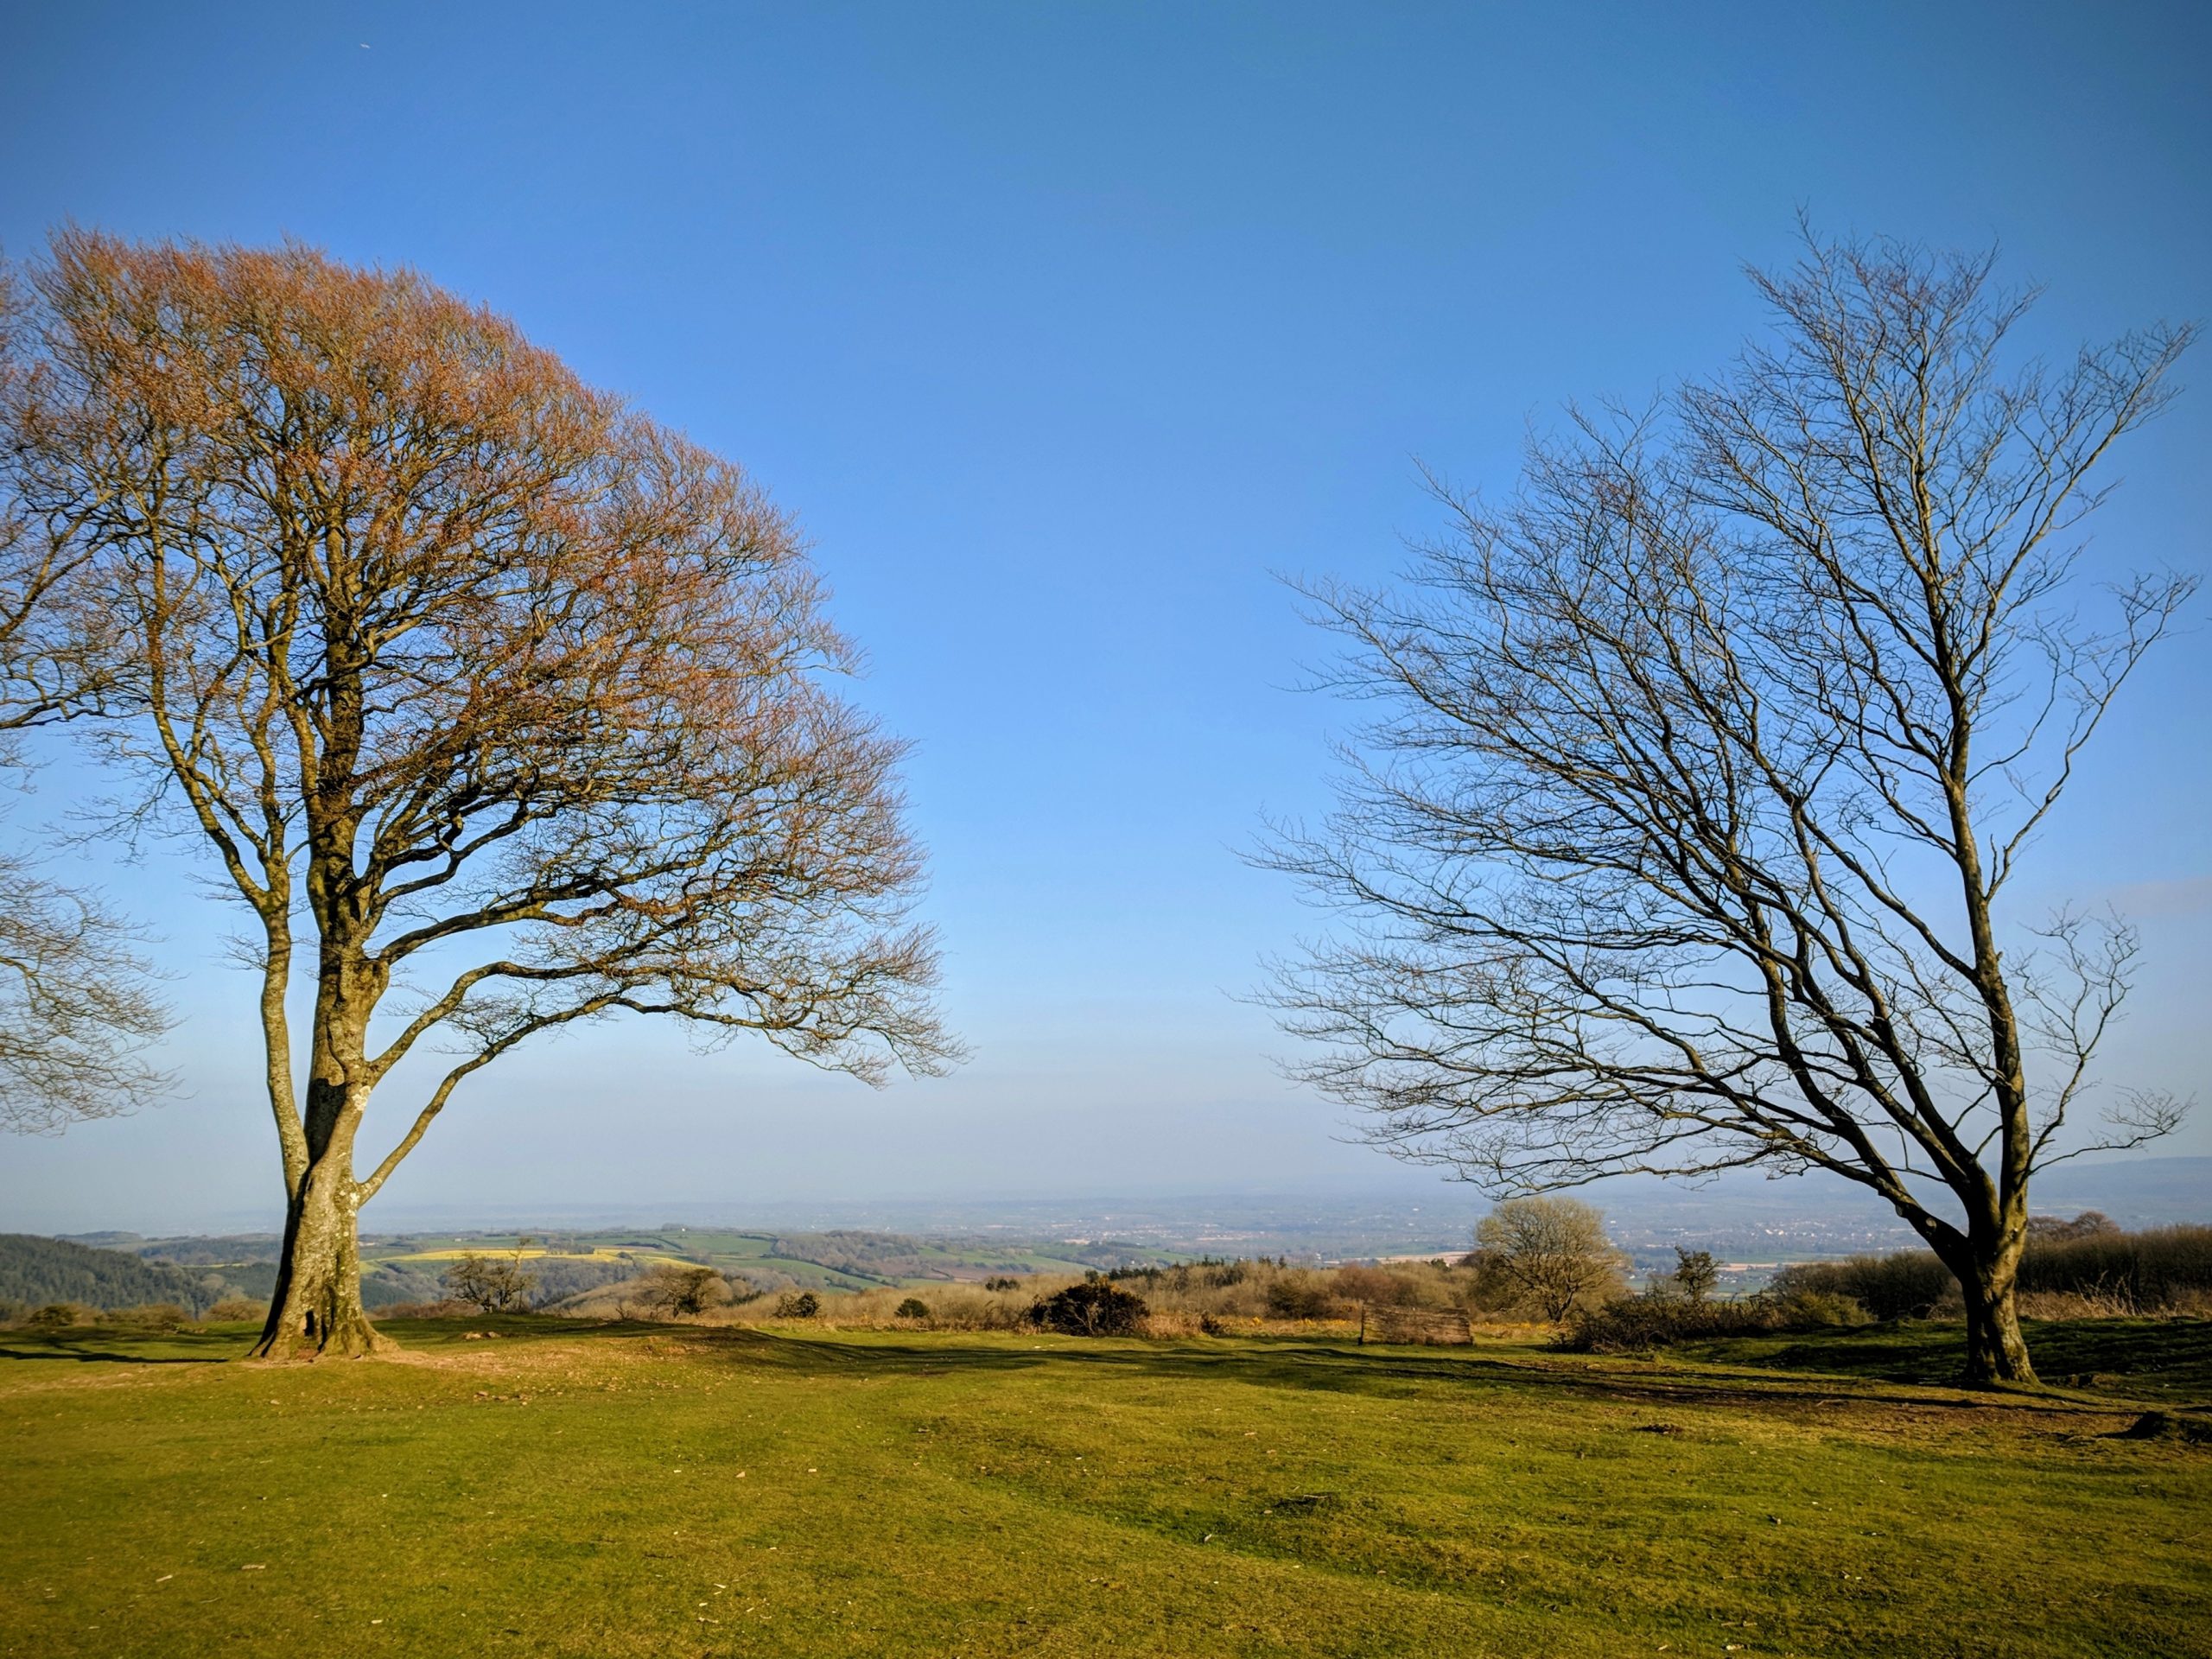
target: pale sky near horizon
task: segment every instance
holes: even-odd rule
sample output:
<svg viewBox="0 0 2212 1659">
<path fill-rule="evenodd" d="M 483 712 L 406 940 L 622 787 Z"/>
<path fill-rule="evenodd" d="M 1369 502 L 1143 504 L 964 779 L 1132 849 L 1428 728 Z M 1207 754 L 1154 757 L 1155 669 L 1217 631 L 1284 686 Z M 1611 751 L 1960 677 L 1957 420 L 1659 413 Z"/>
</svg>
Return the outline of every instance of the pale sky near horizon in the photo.
<svg viewBox="0 0 2212 1659">
<path fill-rule="evenodd" d="M 1290 688 L 1320 652 L 1277 573 L 1385 574 L 1434 520 L 1414 463 L 1502 492 L 1524 433 L 1571 397 L 1640 400 L 1721 364 L 1762 321 L 1739 267 L 1786 258 L 1799 206 L 1823 229 L 2003 248 L 2005 276 L 2048 285 L 2034 336 L 2057 352 L 2156 318 L 2212 320 L 2212 10 L 2201 6 L 743 5 L 16 5 L 0 29 L 0 247 L 25 255 L 67 219 L 137 237 L 308 240 L 349 261 L 403 263 L 505 312 L 587 375 L 747 466 L 803 523 L 871 668 L 856 696 L 917 747 L 907 775 L 947 954 L 946 1007 L 977 1053 L 961 1074 L 876 1094 L 754 1051 L 695 1056 L 676 1029 L 601 1027 L 502 1065 L 460 1098 L 388 1189 L 393 1205 L 741 1204 L 779 1198 L 1416 1187 L 1274 1071 L 1281 1041 L 1238 994 L 1313 918 L 1280 882 L 1239 863 L 1264 813 L 1315 810 L 1342 711 Z M 2204 712 L 2212 697 L 2212 601 L 2200 594 L 2183 632 L 2152 660 L 2042 840 L 2023 903 L 2119 904 L 2145 931 L 2139 995 L 2109 1048 L 2108 1078 L 2204 1097 L 2174 1151 L 2212 1153 L 2212 863 Z M 274 1141 L 254 1092 L 250 988 L 219 950 L 230 920 L 171 850 L 125 868 L 92 849 L 117 895 L 156 929 L 184 1023 L 168 1047 L 187 1092 L 159 1110 L 0 1147 L 0 1231 L 226 1226 L 279 1211 Z M 2122 450 L 2092 556 L 2099 570 L 2212 564 L 2212 347 L 2196 348 L 2176 410 Z M 13 818 L 18 830 L 66 803 L 81 775 L 61 767 Z M 364 1135 L 379 1149 L 405 1116 L 395 1100 Z"/>
</svg>

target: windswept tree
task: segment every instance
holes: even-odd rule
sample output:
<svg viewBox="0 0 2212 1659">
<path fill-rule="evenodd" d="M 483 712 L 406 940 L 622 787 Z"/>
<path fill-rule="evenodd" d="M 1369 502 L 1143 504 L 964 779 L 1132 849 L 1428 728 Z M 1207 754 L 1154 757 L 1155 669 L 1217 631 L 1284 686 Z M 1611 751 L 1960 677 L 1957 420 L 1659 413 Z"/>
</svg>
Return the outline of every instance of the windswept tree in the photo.
<svg viewBox="0 0 2212 1659">
<path fill-rule="evenodd" d="M 528 1241 L 524 1239 L 505 1256 L 471 1251 L 463 1253 L 441 1277 L 444 1285 L 456 1298 L 473 1303 L 485 1313 L 504 1312 L 524 1305 L 536 1281 L 535 1274 L 523 1267 L 523 1251 Z"/>
<path fill-rule="evenodd" d="M 349 270 L 310 250 L 137 245 L 73 229 L 29 273 L 28 363 L 5 407 L 18 496 L 72 567 L 35 624 L 54 651 L 97 646 L 106 675 L 100 747 L 144 786 L 135 807 L 205 848 L 245 914 L 288 1207 L 283 1255 L 263 1351 L 365 1351 L 379 1341 L 359 1306 L 357 1218 L 470 1076 L 533 1039 L 616 1014 L 670 1015 L 714 1040 L 753 1031 L 795 1057 L 879 1081 L 893 1063 L 926 1071 L 951 1055 L 931 1001 L 934 949 L 906 917 L 920 871 L 893 776 L 899 748 L 832 692 L 826 677 L 851 664 L 791 524 L 735 467 L 588 386 L 509 324 L 403 271 Z M 418 1052 L 441 1055 L 382 1154 L 356 1150 L 378 1087 Z"/>
<path fill-rule="evenodd" d="M 694 1318 L 731 1300 L 732 1293 L 728 1281 L 712 1267 L 689 1266 L 671 1262 L 654 1263 L 638 1281 L 640 1296 L 646 1305 L 657 1309 L 670 1319 Z"/>
<path fill-rule="evenodd" d="M 1719 1265 L 1709 1251 L 1676 1245 L 1677 1268 L 1670 1277 L 1673 1286 L 1692 1302 L 1703 1303 L 1711 1294 L 1719 1277 Z"/>
<path fill-rule="evenodd" d="M 2085 1150 L 2139 1145 L 2178 1121 L 2174 1100 L 2122 1093 L 2087 1134 L 2074 1126 L 2138 945 L 2118 919 L 2021 918 L 2011 901 L 2034 840 L 2128 677 L 2195 589 L 2185 576 L 2138 576 L 2085 605 L 2077 566 L 2110 446 L 2161 410 L 2190 328 L 2152 327 L 2056 366 L 2007 361 L 2028 297 L 1999 292 L 1986 257 L 1939 257 L 1897 245 L 1821 245 L 1791 270 L 1754 277 L 1777 327 L 1726 372 L 1642 418 L 1589 418 L 1532 451 L 1518 495 L 1497 507 L 1440 489 L 1455 522 L 1397 588 L 1314 588 L 1320 620 L 1350 642 L 1337 684 L 1376 710 L 1349 747 L 1337 811 L 1316 830 L 1285 829 L 1268 856 L 1347 913 L 1346 931 L 1283 968 L 1273 993 L 1289 1029 L 1311 1041 L 1301 1075 L 1369 1112 L 1376 1141 L 1509 1193 L 1577 1185 L 1619 1170 L 1692 1174 L 1746 1165 L 1840 1176 L 1890 1203 L 1958 1277 L 1966 1302 L 1971 1378 L 2032 1380 L 2013 1305 L 2033 1172 Z"/>
<path fill-rule="evenodd" d="M 19 849 L 0 849 L 0 1127 L 19 1131 L 53 1131 L 78 1121 L 124 1112 L 163 1090 L 167 1079 L 145 1059 L 145 1047 L 167 1028 L 167 1014 L 133 946 L 133 932 L 93 893 L 52 879 Z M 52 519 L 29 510 L 16 490 L 8 455 L 0 453 L 0 790 L 25 780 L 24 734 L 99 708 L 105 683 L 106 637 L 93 618 L 54 627 L 52 613 L 67 598 L 79 558 L 67 517 Z M 0 267 L 0 408 L 11 405 L 29 372 L 28 297 L 12 272 Z"/>
</svg>

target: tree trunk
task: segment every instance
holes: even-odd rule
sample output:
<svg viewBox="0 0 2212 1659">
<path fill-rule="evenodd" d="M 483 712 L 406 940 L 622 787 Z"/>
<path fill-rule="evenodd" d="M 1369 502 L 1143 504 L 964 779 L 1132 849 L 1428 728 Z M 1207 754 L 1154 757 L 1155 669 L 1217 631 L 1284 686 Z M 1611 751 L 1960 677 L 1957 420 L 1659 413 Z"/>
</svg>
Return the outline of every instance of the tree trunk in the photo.
<svg viewBox="0 0 2212 1659">
<path fill-rule="evenodd" d="M 2024 1242 L 2024 1229 L 1990 1225 L 1962 1236 L 1956 1233 L 1932 1239 L 1938 1255 L 1959 1281 L 1966 1315 L 1967 1351 L 1962 1381 L 1971 1385 L 2003 1384 L 2035 1386 L 2037 1382 L 2018 1321 L 2015 1296 L 2017 1274 Z"/>
<path fill-rule="evenodd" d="M 358 1187 L 352 1177 L 349 1152 L 335 1149 L 310 1166 L 301 1192 L 289 1203 L 283 1249 L 268 1321 L 254 1351 L 258 1357 L 288 1358 L 306 1351 L 312 1356 L 331 1353 L 359 1357 L 388 1345 L 369 1322 L 361 1302 L 358 1242 Z"/>
<path fill-rule="evenodd" d="M 2001 1274 L 1974 1274 L 1961 1279 L 1966 1307 L 1967 1349 L 1965 1380 L 1975 1383 L 2034 1384 L 2037 1382 L 2017 1318 L 2013 1268 L 2009 1263 Z"/>
<path fill-rule="evenodd" d="M 360 1357 L 391 1345 L 369 1323 L 360 1300 L 358 1221 L 363 1191 L 353 1171 L 354 1139 L 372 1086 L 364 1054 L 369 1013 L 382 986 L 370 987 L 357 950 L 325 927 L 303 1119 L 306 1167 L 288 1202 L 286 1228 L 269 1318 L 255 1354 L 279 1360 L 302 1352 Z"/>
</svg>

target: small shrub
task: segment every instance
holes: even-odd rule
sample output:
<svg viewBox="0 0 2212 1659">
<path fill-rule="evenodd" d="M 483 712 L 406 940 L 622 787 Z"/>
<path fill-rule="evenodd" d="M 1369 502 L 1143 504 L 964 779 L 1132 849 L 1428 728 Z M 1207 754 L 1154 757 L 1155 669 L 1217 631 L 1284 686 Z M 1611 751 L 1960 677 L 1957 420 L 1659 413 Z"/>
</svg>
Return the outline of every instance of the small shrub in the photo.
<svg viewBox="0 0 2212 1659">
<path fill-rule="evenodd" d="M 1148 1311 L 1144 1300 L 1101 1278 L 1073 1285 L 1033 1304 L 1028 1313 L 1033 1325 L 1066 1334 L 1092 1337 L 1135 1335 Z"/>
<path fill-rule="evenodd" d="M 2212 1226 L 2177 1224 L 2126 1234 L 2094 1211 L 2069 1221 L 2031 1227 L 2016 1284 L 2021 1295 L 2067 1299 L 2042 1305 L 2074 1310 L 2076 1316 L 2099 1317 L 2082 1310 L 2101 1307 L 2113 1315 L 2185 1308 L 2212 1289 Z M 1959 1290 L 1954 1276 L 1931 1252 L 1915 1250 L 1881 1255 L 1858 1255 L 1845 1261 L 1794 1264 L 1777 1275 L 1772 1287 L 1778 1294 L 1805 1291 L 1851 1296 L 1878 1320 L 1941 1316 L 1959 1311 Z"/>
<path fill-rule="evenodd" d="M 1376 1306 L 1409 1305 L 1418 1300 L 1418 1288 L 1413 1281 L 1382 1267 L 1355 1264 L 1338 1268 L 1331 1275 L 1336 1294 L 1342 1299 Z"/>
<path fill-rule="evenodd" d="M 2180 1306 L 2194 1294 L 2212 1289 L 2212 1226 L 2177 1224 L 2125 1234 L 2107 1224 L 2054 1239 L 2030 1238 L 2018 1281 L 2020 1291 L 2071 1293 L 2090 1298 L 2124 1301 L 2145 1311 Z M 2073 1226 L 2104 1222 L 2093 1212 L 2077 1218 Z"/>
<path fill-rule="evenodd" d="M 918 1298 L 909 1297 L 900 1302 L 894 1311 L 894 1318 L 907 1319 L 925 1320 L 930 1317 L 930 1310 L 927 1305 Z"/>
<path fill-rule="evenodd" d="M 1740 1301 L 1698 1301 L 1671 1294 L 1632 1296 L 1577 1313 L 1558 1339 L 1560 1346 L 1574 1352 L 1639 1353 L 1679 1342 L 1865 1324 L 1870 1316 L 1855 1300 L 1833 1294 L 1802 1290 Z"/>
<path fill-rule="evenodd" d="M 1802 1290 L 1763 1298 L 1777 1330 L 1800 1330 L 1859 1325 L 1872 1322 L 1872 1315 L 1858 1300 L 1847 1294 Z"/>
<path fill-rule="evenodd" d="M 267 1313 L 266 1305 L 241 1296 L 230 1296 L 219 1300 L 209 1308 L 204 1317 L 207 1320 L 219 1322 L 233 1322 L 264 1319 Z"/>
<path fill-rule="evenodd" d="M 1327 1284 L 1308 1274 L 1296 1273 L 1285 1275 L 1268 1287 L 1266 1300 L 1269 1317 L 1286 1319 L 1321 1319 L 1335 1317 L 1341 1308 L 1338 1300 Z"/>
<path fill-rule="evenodd" d="M 167 1303 L 142 1305 L 116 1311 L 108 1316 L 109 1321 L 118 1327 L 138 1332 L 169 1334 L 191 1323 L 192 1318 L 188 1311 L 181 1306 Z"/>
<path fill-rule="evenodd" d="M 1559 1345 L 1572 1351 L 1592 1353 L 1640 1353 L 1680 1341 L 1695 1338 L 1763 1333 L 1772 1328 L 1767 1310 L 1753 1303 L 1698 1303 L 1672 1295 L 1640 1294 L 1577 1312 L 1558 1338 Z"/>
<path fill-rule="evenodd" d="M 2040 1319 L 2088 1319 L 2135 1317 L 2140 1311 L 2133 1300 L 2125 1294 L 2057 1291 L 2021 1291 L 2017 1297 L 2017 1312 L 2021 1318 Z"/>
<path fill-rule="evenodd" d="M 810 1319 L 817 1316 L 821 1309 L 820 1299 L 811 1291 L 785 1294 L 779 1300 L 775 1317 L 789 1319 Z"/>
<path fill-rule="evenodd" d="M 1204 1334 L 1202 1318 L 1186 1313 L 1152 1311 L 1141 1321 L 1137 1334 L 1154 1339 L 1175 1339 L 1188 1338 Z"/>
<path fill-rule="evenodd" d="M 1784 1300 L 1801 1294 L 1847 1297 L 1860 1304 L 1868 1314 L 1881 1321 L 1927 1318 L 1957 1286 L 1954 1276 L 1931 1252 L 1910 1251 L 1885 1255 L 1858 1255 L 1842 1261 L 1790 1264 L 1777 1274 L 1768 1289 L 1771 1297 Z"/>
<path fill-rule="evenodd" d="M 33 1330 L 51 1332 L 71 1328 L 83 1321 L 86 1311 L 75 1303 L 49 1303 L 35 1309 L 24 1322 Z"/>
<path fill-rule="evenodd" d="M 1015 1277 L 1002 1275 L 987 1277 L 983 1281 L 983 1288 L 987 1291 L 996 1292 L 1019 1289 L 1020 1281 Z"/>
</svg>

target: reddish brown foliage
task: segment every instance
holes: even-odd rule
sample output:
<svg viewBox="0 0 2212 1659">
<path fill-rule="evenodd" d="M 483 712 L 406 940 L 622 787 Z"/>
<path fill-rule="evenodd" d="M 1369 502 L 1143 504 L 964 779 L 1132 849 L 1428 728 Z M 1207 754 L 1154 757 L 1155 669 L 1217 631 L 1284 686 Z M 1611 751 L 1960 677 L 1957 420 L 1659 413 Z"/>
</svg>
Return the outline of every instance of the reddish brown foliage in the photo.
<svg viewBox="0 0 2212 1659">
<path fill-rule="evenodd" d="M 100 661 L 103 742 L 212 849 L 257 922 L 270 1090 L 296 1212 L 323 1183 L 346 1228 L 466 1075 L 538 1032 L 619 1010 L 676 1015 L 715 1033 L 753 1029 L 798 1056 L 875 1079 L 893 1060 L 929 1070 L 950 1053 L 928 997 L 935 959 L 927 934 L 902 923 L 920 864 L 902 826 L 892 743 L 823 683 L 851 663 L 791 524 L 738 469 L 583 383 L 503 320 L 403 271 L 349 270 L 310 250 L 143 245 L 71 230 L 31 274 L 33 347 L 6 400 L 22 498 L 69 565 L 37 621 L 44 647 Z M 353 1135 L 376 1084 L 434 1031 L 461 1052 L 391 1155 L 363 1181 L 351 1176 Z M 314 926 L 315 1026 L 305 1091 L 295 1091 L 284 1000 L 302 910 Z M 379 1048 L 368 1040 L 370 1015 L 411 978 L 404 1021 Z"/>
</svg>

